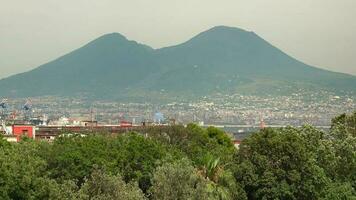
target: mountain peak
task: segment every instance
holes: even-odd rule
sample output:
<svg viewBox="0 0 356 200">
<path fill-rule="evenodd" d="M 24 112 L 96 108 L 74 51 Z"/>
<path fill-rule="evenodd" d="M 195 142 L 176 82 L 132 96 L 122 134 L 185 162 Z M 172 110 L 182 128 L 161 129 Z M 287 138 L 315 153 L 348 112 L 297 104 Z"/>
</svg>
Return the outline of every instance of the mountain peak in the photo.
<svg viewBox="0 0 356 200">
<path fill-rule="evenodd" d="M 128 41 L 128 39 L 126 37 L 119 33 L 116 32 L 107 34 L 101 36 L 89 43 L 89 44 L 106 43 L 115 43 L 124 41 Z"/>
<path fill-rule="evenodd" d="M 105 34 L 98 38 L 98 39 L 102 38 L 103 39 L 123 39 L 127 40 L 127 38 L 123 35 L 119 33 L 115 32 L 110 33 L 106 34 Z"/>
<path fill-rule="evenodd" d="M 249 32 L 245 30 L 240 28 L 227 26 L 223 25 L 218 25 L 220 26 L 216 26 L 206 31 L 207 32 L 213 31 L 224 32 Z"/>
<path fill-rule="evenodd" d="M 151 49 L 151 47 L 144 45 L 139 44 L 135 41 L 128 40 L 125 36 L 119 33 L 115 32 L 111 33 L 105 34 L 99 37 L 88 43 L 80 49 L 84 49 L 86 51 L 92 51 L 90 50 L 97 51 L 113 51 L 114 49 L 119 50 L 119 49 L 123 50 L 128 48 L 131 47 L 143 46 L 147 49 Z"/>
<path fill-rule="evenodd" d="M 258 37 L 255 33 L 247 31 L 243 29 L 232 27 L 220 25 L 211 28 L 205 31 L 200 33 L 184 43 L 180 44 L 181 45 L 176 45 L 176 47 L 187 46 L 185 45 L 192 46 L 197 45 L 202 47 L 203 48 L 211 48 L 207 46 L 211 45 L 216 46 L 216 45 L 221 46 L 222 44 L 231 46 L 231 43 L 239 43 L 239 41 L 248 41 L 256 39 L 256 36 L 258 39 Z"/>
<path fill-rule="evenodd" d="M 236 41 L 236 39 L 240 39 L 244 40 L 247 38 L 252 38 L 256 36 L 257 35 L 252 32 L 246 31 L 246 30 L 234 27 L 225 26 L 219 25 L 221 26 L 216 26 L 205 31 L 192 38 L 192 40 L 199 41 L 207 41 L 205 42 L 212 41 L 224 41 L 228 43 L 232 42 L 231 41 L 231 40 Z"/>
<path fill-rule="evenodd" d="M 235 27 L 224 26 L 220 25 L 222 26 L 216 26 L 205 31 L 200 34 L 201 35 L 205 35 L 222 36 L 224 37 L 229 36 L 248 35 L 254 34 L 253 32 L 244 30 L 244 29 L 239 28 Z"/>
</svg>

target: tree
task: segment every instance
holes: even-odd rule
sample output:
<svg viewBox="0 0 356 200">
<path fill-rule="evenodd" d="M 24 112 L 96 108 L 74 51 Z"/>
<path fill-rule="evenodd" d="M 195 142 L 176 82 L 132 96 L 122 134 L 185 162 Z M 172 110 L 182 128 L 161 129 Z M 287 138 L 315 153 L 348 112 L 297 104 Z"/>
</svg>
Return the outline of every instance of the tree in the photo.
<svg viewBox="0 0 356 200">
<path fill-rule="evenodd" d="M 153 128 L 144 136 L 136 133 L 129 133 L 116 136 L 92 133 L 85 137 L 76 135 L 58 138 L 52 143 L 39 142 L 27 139 L 15 144 L 7 142 L 0 137 L 0 199 L 48 199 L 52 200 L 69 199 L 77 200 L 96 199 L 164 199 L 206 199 L 210 200 L 255 199 L 351 199 L 355 198 L 356 168 L 356 139 L 353 132 L 355 114 L 342 116 L 335 119 L 331 131 L 323 132 L 309 125 L 298 128 L 264 129 L 246 138 L 241 144 L 239 150 L 235 149 L 229 137 L 222 131 L 212 127 L 205 129 L 191 123 L 187 128 L 180 126 L 167 127 L 164 131 Z"/>
<path fill-rule="evenodd" d="M 201 167 L 201 174 L 205 179 L 210 180 L 214 182 L 218 182 L 220 174 L 223 172 L 223 168 L 220 165 L 220 158 L 215 158 L 211 156 L 208 156 L 205 161 L 204 166 Z"/>
<path fill-rule="evenodd" d="M 44 198 L 46 199 L 53 200 L 62 200 L 66 199 L 75 200 L 80 200 L 81 198 L 79 191 L 78 193 L 79 188 L 74 181 L 68 180 L 61 182 L 63 183 L 58 183 L 52 179 L 50 194 L 48 198 Z"/>
<path fill-rule="evenodd" d="M 84 182 L 84 178 L 92 172 L 93 166 L 98 165 L 110 173 L 115 174 L 121 173 L 125 182 L 129 182 L 133 180 L 138 181 L 140 187 L 145 193 L 151 185 L 151 179 L 153 172 L 160 160 L 170 155 L 179 157 L 179 153 L 173 148 L 168 147 L 156 140 L 139 135 L 135 133 L 129 133 L 127 134 L 118 136 L 92 135 L 85 137 L 62 137 L 55 141 L 47 153 L 43 157 L 47 157 L 48 167 L 48 171 L 50 171 L 51 177 L 59 181 L 70 180 L 76 180 L 79 187 Z"/>
<path fill-rule="evenodd" d="M 247 199 L 246 193 L 245 193 L 240 185 L 235 180 L 232 173 L 228 170 L 224 169 L 224 167 L 220 163 L 220 159 L 209 156 L 206 159 L 204 166 L 199 170 L 199 174 L 205 179 L 205 188 L 207 192 L 207 196 L 213 199 L 225 200 L 236 199 L 240 199 L 242 200 Z"/>
<path fill-rule="evenodd" d="M 46 171 L 46 162 L 38 156 L 39 144 L 32 141 L 24 141 L 18 144 L 7 144 L 5 148 L 1 149 L 0 154 L 0 199 L 48 199 L 52 189 L 51 185 L 52 181 L 48 177 Z"/>
<path fill-rule="evenodd" d="M 342 133 L 351 135 L 352 137 L 356 137 L 356 110 L 355 112 L 349 115 L 345 114 L 345 113 L 335 117 L 335 118 L 332 119 L 331 127 L 331 131 L 337 131 L 338 133 Z M 333 135 L 340 138 L 344 135 Z"/>
<path fill-rule="evenodd" d="M 157 168 L 154 174 L 153 179 L 153 185 L 150 190 L 152 194 L 152 199 L 163 200 L 176 200 L 197 199 L 196 197 L 200 195 L 198 191 L 202 191 L 198 187 L 201 182 L 200 178 L 197 174 L 196 170 L 187 159 L 185 159 L 171 163 L 167 163 Z"/>
<path fill-rule="evenodd" d="M 155 169 L 160 163 L 160 162 L 168 157 L 172 157 L 174 159 L 180 158 L 182 155 L 175 149 L 171 147 L 167 146 L 152 138 L 146 138 L 140 135 L 132 133 L 118 138 L 114 141 L 113 148 L 115 152 L 116 157 L 110 159 L 114 159 L 116 164 L 115 166 L 118 170 L 118 172 L 122 174 L 125 181 L 128 182 L 134 180 L 138 181 L 140 187 L 145 193 L 151 186 L 151 180 L 153 173 Z"/>
<path fill-rule="evenodd" d="M 322 199 L 327 200 L 341 200 L 339 199 L 348 200 L 355 200 L 356 198 L 356 192 L 355 190 L 350 183 L 346 182 L 346 183 L 335 182 L 328 185 L 328 186 L 324 192 Z"/>
<path fill-rule="evenodd" d="M 115 164 L 111 156 L 110 145 L 110 138 L 99 135 L 92 135 L 94 136 L 80 137 L 82 136 L 61 137 L 55 140 L 48 152 L 42 152 L 44 153 L 43 157 L 46 157 L 48 165 L 48 170 L 50 173 L 51 177 L 59 181 L 70 180 L 74 180 L 78 181 L 78 187 L 83 183 L 85 176 L 91 173 L 93 166 L 95 165 L 107 167 L 109 168 Z"/>
<path fill-rule="evenodd" d="M 334 156 L 333 161 L 334 159 L 333 165 L 329 165 L 327 169 L 329 173 L 333 180 L 340 182 L 350 182 L 355 190 L 356 184 L 356 128 L 356 112 L 352 113 L 354 114 L 349 115 L 343 114 L 334 118 L 332 121 L 332 125 L 330 131 L 326 134 L 325 139 L 328 143 L 330 150 L 331 154 Z"/>
<path fill-rule="evenodd" d="M 9 148 L 10 144 L 9 142 L 5 140 L 2 134 L 0 134 L 0 149 L 4 149 Z"/>
<path fill-rule="evenodd" d="M 121 175 L 113 176 L 109 175 L 105 173 L 101 170 L 96 168 L 88 178 L 86 178 L 84 183 L 79 191 L 79 198 L 85 200 L 83 199 L 104 200 L 115 200 L 119 199 L 136 200 L 141 200 L 145 199 L 144 195 L 136 183 L 130 183 L 126 184 L 122 179 Z"/>
<path fill-rule="evenodd" d="M 232 174 L 226 171 L 219 173 L 219 178 L 214 179 L 216 182 L 210 180 L 205 172 L 199 171 L 193 167 L 188 159 L 183 159 L 170 163 L 166 163 L 156 169 L 153 180 L 153 185 L 151 189 L 153 199 L 177 200 L 194 199 L 200 200 L 200 199 L 223 200 L 241 199 L 242 200 L 247 199 L 243 189 L 236 183 Z M 217 176 L 217 173 L 213 169 L 217 164 L 211 167 L 211 176 Z M 215 159 L 214 163 L 217 163 Z"/>
<path fill-rule="evenodd" d="M 173 126 L 164 131 L 163 132 L 157 129 L 152 129 L 146 132 L 149 136 L 164 143 L 171 145 L 183 152 L 192 160 L 194 165 L 199 166 L 203 166 L 205 157 L 210 156 L 219 157 L 222 163 L 225 164 L 232 162 L 233 155 L 236 151 L 231 139 L 225 132 L 219 129 L 212 127 L 206 129 L 202 128 L 195 124 L 188 124 L 186 128 L 182 126 Z"/>
<path fill-rule="evenodd" d="M 295 128 L 288 127 L 281 129 L 263 129 L 259 132 L 252 135 L 241 143 L 239 151 L 236 160 L 238 164 L 235 173 L 236 180 L 242 184 L 250 200 L 251 199 L 316 199 L 320 198 L 323 191 L 330 181 L 324 172 L 323 168 L 319 167 L 315 159 L 314 154 L 309 151 L 308 143 L 301 136 Z"/>
</svg>

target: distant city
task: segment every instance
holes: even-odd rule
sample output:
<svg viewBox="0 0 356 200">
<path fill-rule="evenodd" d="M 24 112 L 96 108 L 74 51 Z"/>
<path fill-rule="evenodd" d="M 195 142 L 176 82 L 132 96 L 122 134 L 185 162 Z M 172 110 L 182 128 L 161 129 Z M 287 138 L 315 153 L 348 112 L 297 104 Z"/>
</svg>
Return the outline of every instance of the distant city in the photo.
<svg viewBox="0 0 356 200">
<path fill-rule="evenodd" d="M 339 96 L 329 92 L 310 93 L 302 91 L 288 96 L 256 96 L 236 94 L 234 95 L 223 95 L 207 96 L 195 101 L 187 102 L 170 102 L 165 104 L 145 103 L 129 103 L 110 101 L 90 101 L 86 99 L 57 97 L 49 96 L 26 99 L 22 98 L 16 99 L 4 99 L 3 102 L 6 106 L 0 108 L 1 118 L 8 121 L 33 120 L 40 119 L 49 125 L 73 125 L 82 121 L 95 121 L 99 124 L 118 124 L 122 121 L 130 122 L 134 125 L 138 125 L 144 122 L 149 123 L 168 123 L 185 124 L 193 122 L 203 126 L 214 125 L 244 125 L 253 127 L 258 126 L 262 123 L 266 126 L 284 126 L 288 125 L 299 126 L 304 124 L 308 124 L 316 126 L 329 126 L 332 118 L 341 113 L 351 113 L 356 107 L 354 96 Z"/>
</svg>

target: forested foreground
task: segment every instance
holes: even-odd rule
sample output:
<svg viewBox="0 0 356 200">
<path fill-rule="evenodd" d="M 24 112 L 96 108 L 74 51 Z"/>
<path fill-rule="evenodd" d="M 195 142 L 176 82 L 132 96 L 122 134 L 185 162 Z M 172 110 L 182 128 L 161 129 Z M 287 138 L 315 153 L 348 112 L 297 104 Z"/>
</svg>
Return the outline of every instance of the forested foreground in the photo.
<svg viewBox="0 0 356 200">
<path fill-rule="evenodd" d="M 35 141 L 28 139 L 16 144 L 11 144 L 2 139 L 0 141 L 0 199 L 103 199 L 107 200 L 116 199 L 183 199 L 308 199 L 356 199 L 356 113 L 350 116 L 342 115 L 334 119 L 331 130 L 325 133 L 310 126 L 298 128 L 289 127 L 280 129 L 263 129 L 244 140 L 237 150 L 230 139 L 223 131 L 212 127 L 205 130 L 191 123 L 188 127 L 175 126 L 164 132 L 153 128 L 144 135 L 133 133 L 115 136 L 101 133 L 85 136 L 61 136 L 52 143 Z"/>
</svg>

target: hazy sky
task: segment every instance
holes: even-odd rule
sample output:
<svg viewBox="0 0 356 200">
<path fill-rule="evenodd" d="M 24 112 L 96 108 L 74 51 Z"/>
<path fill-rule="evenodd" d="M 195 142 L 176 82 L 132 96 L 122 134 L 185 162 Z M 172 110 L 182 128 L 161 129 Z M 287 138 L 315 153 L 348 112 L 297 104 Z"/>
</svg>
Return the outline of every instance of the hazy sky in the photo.
<svg viewBox="0 0 356 200">
<path fill-rule="evenodd" d="M 356 74 L 356 0 L 124 0 L 0 0 L 0 78 L 16 73 L 26 71 L 56 58 L 83 45 L 101 35 L 112 32 L 120 32 L 128 38 L 151 46 L 155 48 L 181 43 L 202 31 L 217 25 L 233 26 L 256 32 L 260 36 L 292 56 L 308 64 L 335 71 Z"/>
</svg>

